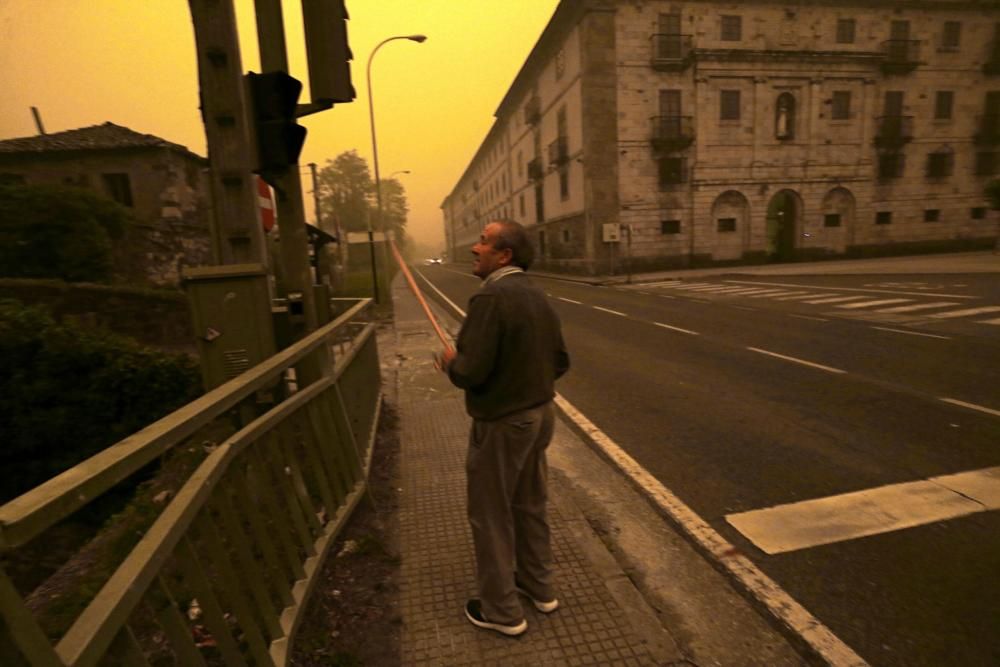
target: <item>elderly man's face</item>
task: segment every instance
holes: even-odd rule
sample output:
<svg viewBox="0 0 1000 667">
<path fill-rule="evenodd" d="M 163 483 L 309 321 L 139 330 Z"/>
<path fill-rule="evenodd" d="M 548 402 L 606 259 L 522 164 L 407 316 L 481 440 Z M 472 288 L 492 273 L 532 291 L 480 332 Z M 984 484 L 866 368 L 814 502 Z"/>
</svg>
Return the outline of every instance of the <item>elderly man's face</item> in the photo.
<svg viewBox="0 0 1000 667">
<path fill-rule="evenodd" d="M 484 229 L 477 244 L 473 245 L 472 252 L 475 257 L 473 264 L 473 272 L 477 277 L 484 279 L 494 271 L 510 264 L 512 257 L 512 249 L 496 250 L 494 246 L 501 226 L 496 223 L 489 223 Z"/>
</svg>

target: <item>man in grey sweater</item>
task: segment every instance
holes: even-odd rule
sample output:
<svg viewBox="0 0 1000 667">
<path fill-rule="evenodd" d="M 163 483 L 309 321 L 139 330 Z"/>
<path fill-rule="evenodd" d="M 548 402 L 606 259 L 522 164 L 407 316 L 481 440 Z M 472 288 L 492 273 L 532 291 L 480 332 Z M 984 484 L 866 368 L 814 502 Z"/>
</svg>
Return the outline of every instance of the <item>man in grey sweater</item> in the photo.
<svg viewBox="0 0 1000 667">
<path fill-rule="evenodd" d="M 546 297 L 524 274 L 533 259 L 533 248 L 522 226 L 512 221 L 489 222 L 472 251 L 475 257 L 473 273 L 484 280 L 481 288 L 471 299 L 454 351 L 446 351 L 439 362 L 453 384 L 465 390 L 467 412 L 473 419 L 466 467 L 468 513 L 475 548 L 479 597 L 468 601 L 464 612 L 472 624 L 510 636 L 520 635 L 528 628 L 517 593 L 525 595 L 541 613 L 550 613 L 559 608 L 552 581 L 552 552 L 546 515 L 547 467 L 545 451 L 552 438 L 554 426 L 554 381 L 570 368 L 558 318 Z"/>
</svg>

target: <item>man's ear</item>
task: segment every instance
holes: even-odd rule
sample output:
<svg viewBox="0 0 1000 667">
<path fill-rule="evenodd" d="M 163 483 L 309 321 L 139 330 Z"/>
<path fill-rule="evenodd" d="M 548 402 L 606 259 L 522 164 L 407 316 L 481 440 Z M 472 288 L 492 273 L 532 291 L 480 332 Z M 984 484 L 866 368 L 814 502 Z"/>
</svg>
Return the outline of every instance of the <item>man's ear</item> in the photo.
<svg viewBox="0 0 1000 667">
<path fill-rule="evenodd" d="M 499 263 L 503 267 L 510 265 L 512 262 L 513 256 L 513 252 L 511 248 L 504 248 L 501 252 L 498 258 Z"/>
</svg>

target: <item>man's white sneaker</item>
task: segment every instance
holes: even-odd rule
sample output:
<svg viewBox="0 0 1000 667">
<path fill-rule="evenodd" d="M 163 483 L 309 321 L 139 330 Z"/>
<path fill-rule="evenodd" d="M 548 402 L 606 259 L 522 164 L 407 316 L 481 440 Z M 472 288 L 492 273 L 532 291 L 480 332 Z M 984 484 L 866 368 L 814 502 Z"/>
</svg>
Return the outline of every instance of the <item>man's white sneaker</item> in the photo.
<svg viewBox="0 0 1000 667">
<path fill-rule="evenodd" d="M 553 612 L 559 608 L 559 601 L 555 598 L 547 601 L 539 600 L 535 598 L 518 584 L 516 584 L 516 591 L 529 598 L 536 609 L 540 612 L 548 614 Z"/>
<path fill-rule="evenodd" d="M 483 614 L 480 599 L 471 599 L 467 601 L 465 609 L 465 615 L 472 624 L 478 627 L 485 629 L 493 630 L 507 636 L 517 636 L 524 633 L 527 629 L 527 622 L 523 618 L 519 623 L 512 625 L 508 625 L 490 622 L 486 618 Z"/>
</svg>

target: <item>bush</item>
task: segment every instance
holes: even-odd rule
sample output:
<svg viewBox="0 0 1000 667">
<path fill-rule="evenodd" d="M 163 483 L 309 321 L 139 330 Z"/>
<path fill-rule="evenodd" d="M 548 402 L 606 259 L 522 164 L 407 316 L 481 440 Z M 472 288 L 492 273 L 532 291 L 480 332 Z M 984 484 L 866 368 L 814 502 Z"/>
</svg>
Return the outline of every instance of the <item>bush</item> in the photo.
<svg viewBox="0 0 1000 667">
<path fill-rule="evenodd" d="M 44 308 L 25 306 L 14 300 L 0 301 L 0 424 L 4 424 L 4 438 L 0 440 L 0 500 L 10 499 L 83 460 L 185 404 L 200 394 L 200 375 L 196 362 L 185 355 L 170 354 L 143 347 L 134 341 L 102 330 L 92 330 L 56 323 Z"/>
<path fill-rule="evenodd" d="M 129 211 L 113 201 L 81 188 L 44 185 L 0 185 L 0 276 L 26 278 L 57 278 L 69 281 L 108 281 L 112 270 L 112 239 L 121 238 L 130 219 Z"/>
</svg>

